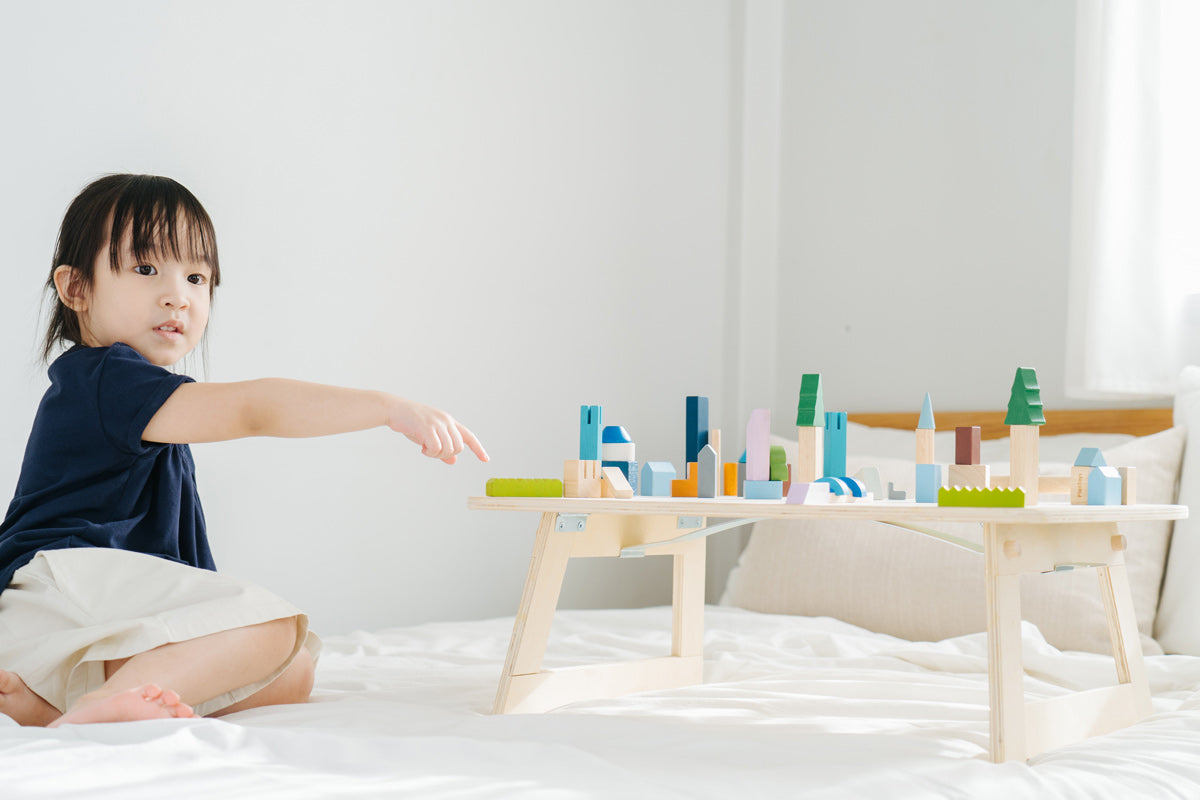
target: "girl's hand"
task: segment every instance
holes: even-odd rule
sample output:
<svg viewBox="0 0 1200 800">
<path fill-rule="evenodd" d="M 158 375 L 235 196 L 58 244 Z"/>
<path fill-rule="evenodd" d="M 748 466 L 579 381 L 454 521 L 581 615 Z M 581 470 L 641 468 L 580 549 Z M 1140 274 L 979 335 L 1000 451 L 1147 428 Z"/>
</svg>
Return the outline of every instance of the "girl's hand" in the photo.
<svg viewBox="0 0 1200 800">
<path fill-rule="evenodd" d="M 402 434 L 416 444 L 421 446 L 423 455 L 440 459 L 448 464 L 456 464 L 457 456 L 467 446 L 482 461 L 488 461 L 489 457 L 481 444 L 472 432 L 445 412 L 427 405 L 393 396 L 389 405 L 388 424 L 391 429 Z"/>
</svg>

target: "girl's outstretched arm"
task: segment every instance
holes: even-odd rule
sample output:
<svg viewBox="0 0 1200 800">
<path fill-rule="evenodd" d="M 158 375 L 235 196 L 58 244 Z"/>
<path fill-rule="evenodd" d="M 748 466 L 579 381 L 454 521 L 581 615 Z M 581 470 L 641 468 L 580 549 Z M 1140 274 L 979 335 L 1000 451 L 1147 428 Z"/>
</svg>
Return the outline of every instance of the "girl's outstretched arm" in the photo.
<svg viewBox="0 0 1200 800">
<path fill-rule="evenodd" d="M 386 393 L 274 378 L 232 383 L 189 383 L 181 385 L 154 415 L 143 433 L 142 440 L 164 443 L 193 443 L 221 441 L 254 436 L 311 437 L 350 432 L 386 425 L 421 446 L 423 454 L 453 464 L 464 449 L 470 449 L 483 462 L 489 458 L 475 435 L 450 415 L 430 406 Z"/>
</svg>

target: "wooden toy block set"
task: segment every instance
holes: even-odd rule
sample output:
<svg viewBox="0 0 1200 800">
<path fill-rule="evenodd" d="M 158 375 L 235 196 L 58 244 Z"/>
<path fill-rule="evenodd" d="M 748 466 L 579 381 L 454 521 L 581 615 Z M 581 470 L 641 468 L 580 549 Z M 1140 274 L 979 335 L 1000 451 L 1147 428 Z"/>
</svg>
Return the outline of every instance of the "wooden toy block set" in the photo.
<svg viewBox="0 0 1200 800">
<path fill-rule="evenodd" d="M 884 491 L 876 468 L 865 468 L 847 476 L 847 413 L 825 411 L 820 374 L 805 374 L 802 378 L 797 411 L 798 458 L 788 465 L 784 447 L 770 445 L 770 409 L 754 409 L 746 425 L 746 447 L 738 461 L 723 461 L 721 430 L 708 428 L 709 400 L 704 396 L 686 397 L 684 477 L 680 478 L 672 461 L 647 461 L 639 467 L 634 440 L 622 425 L 602 426 L 602 406 L 581 406 L 579 458 L 565 461 L 562 480 L 492 478 L 486 483 L 487 496 L 610 498 L 656 497 L 735 498 L 802 504 L 911 501 L 890 483 Z M 954 464 L 936 464 L 934 449 L 935 422 L 930 395 L 926 393 L 915 435 L 915 502 L 942 506 L 1021 507 L 1037 505 L 1040 492 L 1069 495 L 1071 504 L 1115 505 L 1135 503 L 1136 474 L 1133 467 L 1110 467 L 1097 448 L 1082 448 L 1069 476 L 1041 476 L 1038 452 L 1039 428 L 1045 421 L 1036 372 L 1028 367 L 1017 369 L 1005 419 L 1010 431 L 1010 476 L 993 476 L 980 458 L 981 428 L 956 427 Z"/>
</svg>

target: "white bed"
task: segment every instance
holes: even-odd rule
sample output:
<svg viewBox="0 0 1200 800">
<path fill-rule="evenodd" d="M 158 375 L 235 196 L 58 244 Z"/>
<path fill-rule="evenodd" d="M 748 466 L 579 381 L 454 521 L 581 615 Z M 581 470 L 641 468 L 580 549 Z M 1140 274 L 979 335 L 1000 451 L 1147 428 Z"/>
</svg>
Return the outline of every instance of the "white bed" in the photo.
<svg viewBox="0 0 1200 800">
<path fill-rule="evenodd" d="M 512 619 L 434 624 L 333 638 L 328 643 L 312 703 L 244 712 L 224 719 L 82 726 L 63 730 L 25 729 L 0 722 L 0 796 L 7 798 L 289 798 L 564 798 L 599 797 L 707 798 L 752 797 L 1195 798 L 1200 791 L 1200 657 L 1148 656 L 1155 716 L 1133 727 L 1021 763 L 997 765 L 987 761 L 987 673 L 984 635 L 974 634 L 937 643 L 912 643 L 829 619 L 761 614 L 734 608 L 708 608 L 704 685 L 570 706 L 544 715 L 489 715 Z M 550 640 L 548 666 L 659 654 L 670 645 L 670 608 L 560 612 Z M 1113 682 L 1112 660 L 1091 654 L 1060 655 L 1026 625 L 1027 692 L 1032 696 Z"/>
<path fill-rule="evenodd" d="M 798 594 L 779 600 L 794 613 L 763 613 L 742 607 L 710 606 L 706 609 L 703 685 L 573 704 L 542 715 L 490 715 L 514 619 L 440 623 L 328 638 L 312 703 L 247 711 L 224 719 L 97 725 L 52 730 L 21 728 L 0 716 L 0 798 L 329 798 L 636 797 L 659 798 L 799 797 L 910 798 L 1200 798 L 1200 655 L 1146 655 L 1155 713 L 1135 726 L 1041 755 L 1026 763 L 991 764 L 987 756 L 988 691 L 985 634 L 971 633 L 915 642 L 802 610 L 811 599 Z M 546 667 L 660 655 L 670 649 L 671 609 L 559 611 L 547 647 Z M 1200 566 L 1195 520 L 1187 520 L 1158 558 L 1168 577 L 1161 604 L 1148 611 L 1146 651 L 1200 652 L 1199 591 L 1191 577 Z M 1047 643 L 1084 624 L 1047 618 L 1044 626 L 1023 625 L 1025 687 L 1028 699 L 1115 682 L 1113 658 L 1092 652 L 1062 651 Z M 755 560 L 797 556 L 772 552 L 765 536 L 752 540 L 730 583 L 731 603 L 746 595 Z M 1200 448 L 1175 447 L 1175 470 L 1182 464 L 1181 504 L 1200 492 Z M 1200 424 L 1200 370 L 1192 372 L 1176 405 L 1176 422 Z"/>
</svg>

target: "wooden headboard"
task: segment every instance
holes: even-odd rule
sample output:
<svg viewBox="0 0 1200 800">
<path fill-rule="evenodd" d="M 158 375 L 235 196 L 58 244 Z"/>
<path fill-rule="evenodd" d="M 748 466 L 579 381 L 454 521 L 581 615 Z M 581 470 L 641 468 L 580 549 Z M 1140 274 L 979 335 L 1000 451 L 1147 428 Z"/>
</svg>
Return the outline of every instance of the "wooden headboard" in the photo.
<svg viewBox="0 0 1200 800">
<path fill-rule="evenodd" d="M 1053 409 L 1045 412 L 1046 423 L 1040 431 L 1041 435 L 1052 435 L 1072 433 L 1120 433 L 1142 436 L 1168 429 L 1173 425 L 1173 410 L 1169 408 L 1136 408 L 1132 409 Z M 1009 435 L 1008 427 L 1004 425 L 1005 411 L 977 411 L 953 412 L 935 411 L 934 418 L 938 430 L 951 431 L 957 427 L 980 426 L 982 440 L 1003 438 Z M 866 426 L 915 430 L 919 420 L 919 412 L 847 414 L 849 420 Z"/>
</svg>

